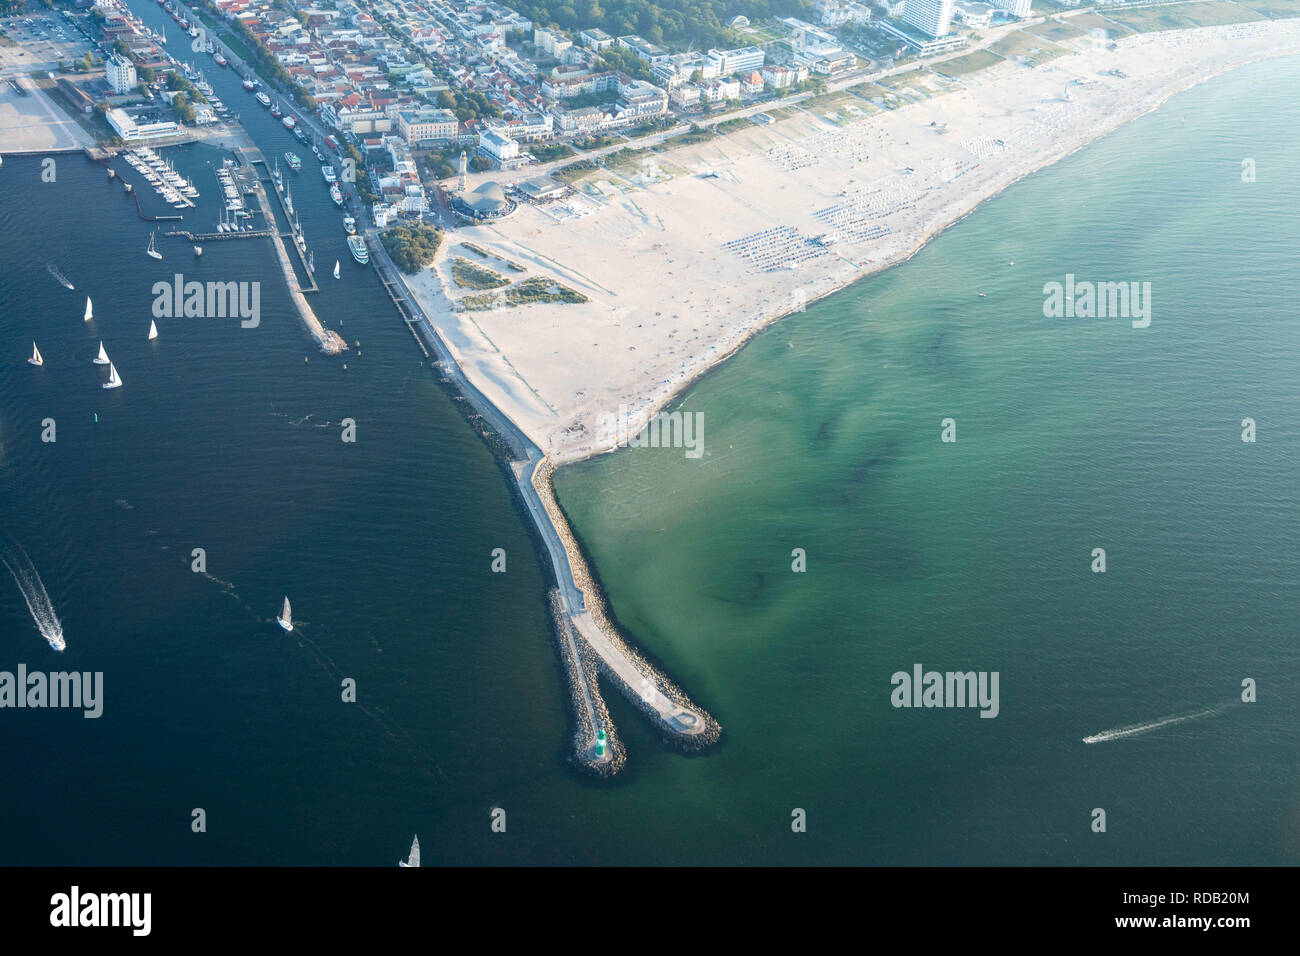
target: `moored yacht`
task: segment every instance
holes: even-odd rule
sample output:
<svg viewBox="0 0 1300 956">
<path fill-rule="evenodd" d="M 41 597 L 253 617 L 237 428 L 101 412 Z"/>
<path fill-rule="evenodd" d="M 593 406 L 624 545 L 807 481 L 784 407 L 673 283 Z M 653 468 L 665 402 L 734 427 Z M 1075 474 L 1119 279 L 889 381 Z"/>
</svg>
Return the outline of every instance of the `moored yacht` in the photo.
<svg viewBox="0 0 1300 956">
<path fill-rule="evenodd" d="M 271 98 L 264 92 L 257 92 L 256 97 L 257 101 L 264 107 L 271 107 Z"/>
<path fill-rule="evenodd" d="M 363 265 L 368 264 L 369 260 L 368 248 L 364 237 L 358 235 L 354 235 L 349 237 L 347 241 L 349 249 L 355 261 Z"/>
</svg>

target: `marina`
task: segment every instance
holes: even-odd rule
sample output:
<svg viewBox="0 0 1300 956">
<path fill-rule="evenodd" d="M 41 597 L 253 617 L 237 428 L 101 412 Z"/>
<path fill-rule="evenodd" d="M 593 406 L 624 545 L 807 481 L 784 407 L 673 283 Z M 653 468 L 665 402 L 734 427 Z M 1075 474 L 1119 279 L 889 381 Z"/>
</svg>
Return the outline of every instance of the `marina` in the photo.
<svg viewBox="0 0 1300 956">
<path fill-rule="evenodd" d="M 163 158 L 148 146 L 121 152 L 121 159 L 141 176 L 168 204 L 177 209 L 195 209 L 195 200 L 201 195 L 192 181 L 178 173 L 171 162 Z M 127 187 L 128 194 L 133 191 Z"/>
</svg>

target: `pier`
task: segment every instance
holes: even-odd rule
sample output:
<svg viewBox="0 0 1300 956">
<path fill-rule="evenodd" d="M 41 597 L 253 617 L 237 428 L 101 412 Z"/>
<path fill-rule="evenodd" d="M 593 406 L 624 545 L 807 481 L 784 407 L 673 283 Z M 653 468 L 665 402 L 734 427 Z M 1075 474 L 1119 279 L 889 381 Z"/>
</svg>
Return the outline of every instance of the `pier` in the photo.
<svg viewBox="0 0 1300 956">
<path fill-rule="evenodd" d="M 275 229 L 260 229 L 247 231 L 227 232 L 193 233 L 187 230 L 173 230 L 164 234 L 170 237 L 183 237 L 192 242 L 212 242 L 239 239 L 254 238 L 268 238 L 279 234 Z"/>
<path fill-rule="evenodd" d="M 556 628 L 556 644 L 570 686 L 575 722 L 572 757 L 584 769 L 599 776 L 609 776 L 621 770 L 626 757 L 596 682 L 597 673 L 604 673 L 660 730 L 670 742 L 686 751 L 698 751 L 718 740 L 722 728 L 665 675 L 635 651 L 619 633 L 605 609 L 603 597 L 553 494 L 551 478 L 555 463 L 471 383 L 379 242 L 370 257 L 386 290 L 426 356 L 436 354 L 438 366 L 499 438 L 514 459 L 509 466 L 522 502 L 536 528 L 552 568 L 556 586 L 549 599 Z M 606 751 L 601 755 L 597 739 L 602 731 L 606 734 Z"/>
<path fill-rule="evenodd" d="M 257 236 L 270 238 L 275 249 L 291 298 L 307 330 L 318 343 L 322 352 L 333 355 L 349 350 L 346 342 L 337 332 L 325 328 L 308 303 L 304 292 L 318 290 L 314 277 L 301 250 L 295 243 L 290 242 L 298 252 L 303 269 L 310 285 L 305 287 L 300 281 L 284 242 L 286 238 L 292 239 L 293 232 L 283 233 L 275 225 L 274 210 L 267 196 L 266 182 L 271 181 L 269 173 L 263 176 L 267 164 L 257 148 L 239 147 L 233 150 L 242 164 L 258 173 L 258 183 L 253 193 L 267 226 L 261 230 L 245 232 L 201 234 L 187 234 L 191 239 L 200 238 L 209 241 Z M 273 184 L 270 192 L 275 192 Z"/>
<path fill-rule="evenodd" d="M 256 173 L 261 189 L 257 192 L 268 227 L 276 221 L 270 211 L 270 206 L 265 200 L 266 196 L 273 195 L 277 198 L 286 221 L 292 227 L 293 215 L 283 195 L 277 187 L 260 150 L 254 147 L 236 148 L 235 153 L 242 164 Z M 303 293 L 320 291 L 313 271 L 309 266 L 305 249 L 295 241 L 295 232 L 291 227 L 288 232 L 275 232 L 279 239 L 289 239 L 291 247 L 297 255 L 303 274 L 306 278 L 306 284 L 300 284 L 299 289 Z"/>
<path fill-rule="evenodd" d="M 385 290 L 401 315 L 408 330 L 412 335 L 426 359 L 431 358 L 430 353 L 417 331 L 416 326 L 420 320 L 408 303 L 406 289 L 399 279 L 392 279 L 386 274 L 386 270 L 377 266 L 376 271 Z"/>
</svg>

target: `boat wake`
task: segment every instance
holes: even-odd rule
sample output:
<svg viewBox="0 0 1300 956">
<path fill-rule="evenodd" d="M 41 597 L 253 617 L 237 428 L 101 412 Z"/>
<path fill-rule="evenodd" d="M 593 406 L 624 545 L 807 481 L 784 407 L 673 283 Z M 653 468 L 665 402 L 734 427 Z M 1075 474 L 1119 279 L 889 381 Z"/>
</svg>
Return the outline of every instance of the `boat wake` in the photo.
<svg viewBox="0 0 1300 956">
<path fill-rule="evenodd" d="M 1095 744 L 1143 734 L 1160 728 L 1222 713 L 1226 710 L 1227 704 L 1189 714 L 1175 715 L 1165 717 L 1139 724 L 1117 728 L 1082 738 L 1085 744 Z"/>
<path fill-rule="evenodd" d="M 359 702 L 354 705 L 379 725 L 392 740 L 406 747 L 410 755 L 418 762 L 426 764 L 426 772 L 430 766 L 446 781 L 451 781 L 433 757 L 401 724 L 380 707 Z M 329 675 L 337 685 L 345 676 L 334 661 L 319 645 L 302 635 L 300 631 L 301 622 L 294 620 L 295 632 L 298 637 L 298 646 L 309 654 L 317 665 Z"/>
<path fill-rule="evenodd" d="M 47 268 L 51 275 L 64 286 L 67 290 L 74 290 L 75 286 L 64 276 L 58 268 L 51 263 L 47 263 Z"/>
<path fill-rule="evenodd" d="M 54 610 L 41 578 L 26 553 L 17 542 L 10 538 L 0 554 L 0 561 L 13 577 L 19 588 L 36 625 L 43 638 L 58 652 L 66 649 L 62 626 Z"/>
</svg>

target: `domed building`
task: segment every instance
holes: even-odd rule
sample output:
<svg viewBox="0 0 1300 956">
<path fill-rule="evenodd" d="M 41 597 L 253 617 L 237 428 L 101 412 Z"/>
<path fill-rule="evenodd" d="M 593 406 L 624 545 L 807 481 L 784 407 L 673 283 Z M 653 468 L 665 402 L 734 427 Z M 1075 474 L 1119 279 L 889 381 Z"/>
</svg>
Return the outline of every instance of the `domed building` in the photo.
<svg viewBox="0 0 1300 956">
<path fill-rule="evenodd" d="M 506 218 L 517 209 L 517 204 L 506 196 L 504 190 L 498 182 L 489 181 L 480 185 L 472 191 L 459 193 L 451 202 L 452 209 L 459 216 L 468 221 L 493 221 Z"/>
</svg>

